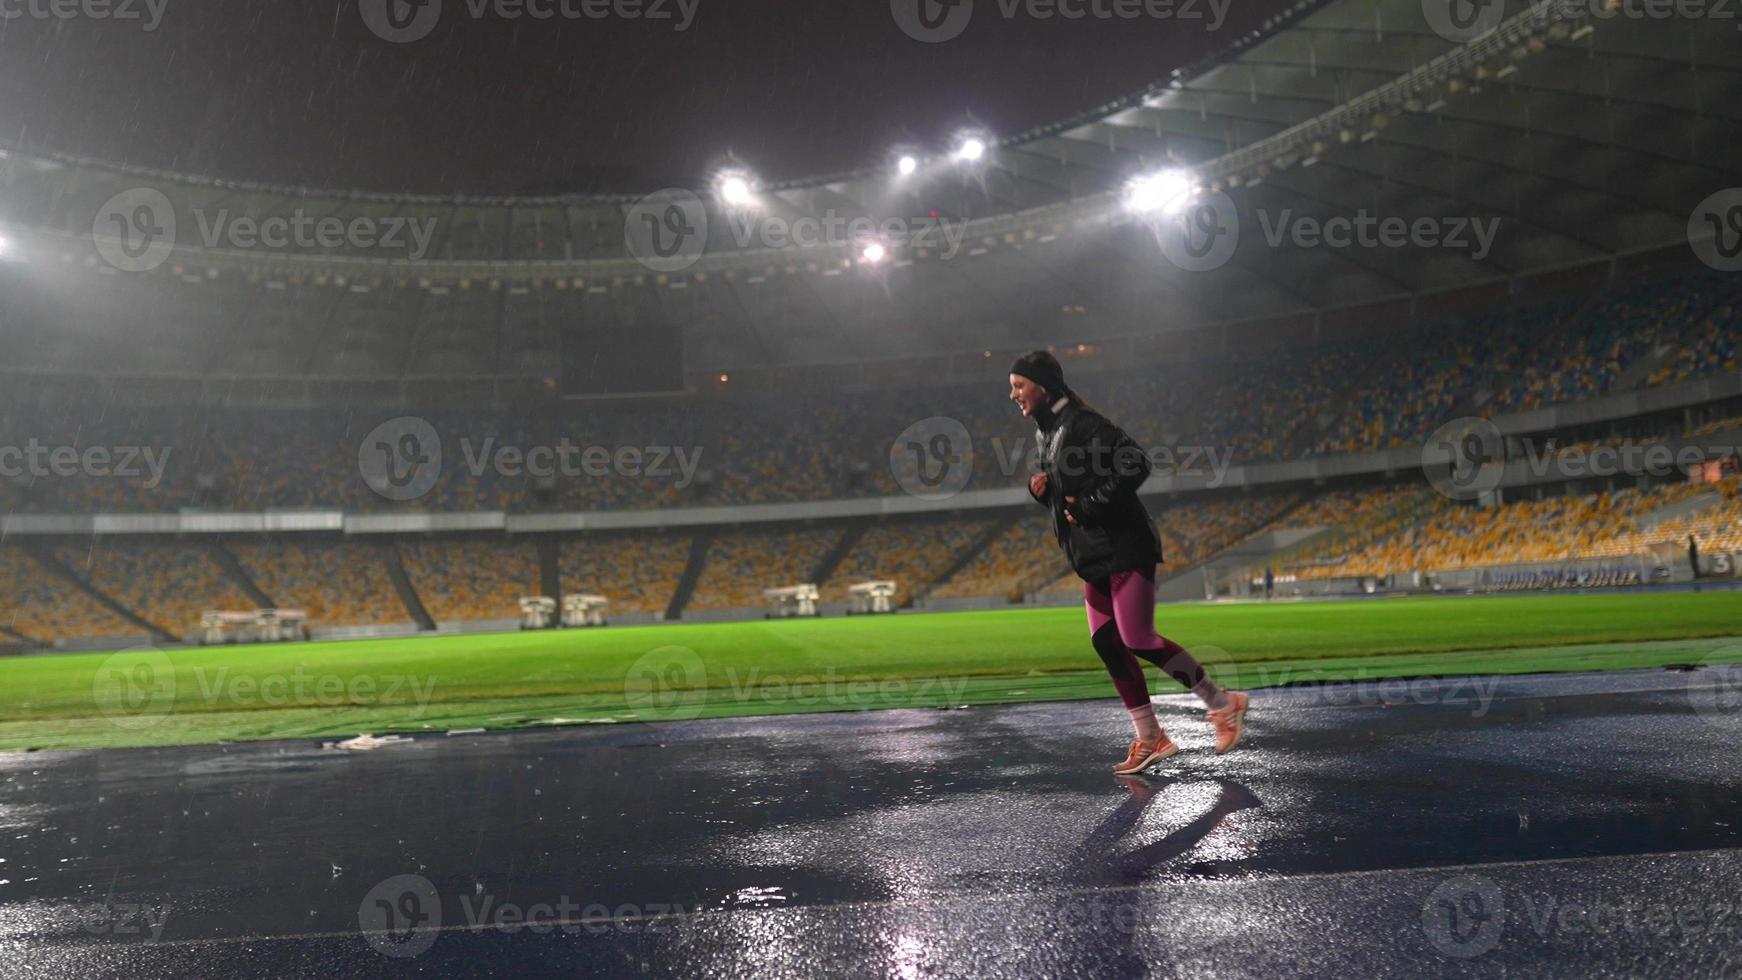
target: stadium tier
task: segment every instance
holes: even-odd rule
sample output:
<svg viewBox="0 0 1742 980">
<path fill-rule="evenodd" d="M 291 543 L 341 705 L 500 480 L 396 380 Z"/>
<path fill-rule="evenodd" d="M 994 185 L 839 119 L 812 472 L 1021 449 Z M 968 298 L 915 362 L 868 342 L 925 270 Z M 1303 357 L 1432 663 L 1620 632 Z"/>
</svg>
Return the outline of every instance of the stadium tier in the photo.
<svg viewBox="0 0 1742 980">
<path fill-rule="evenodd" d="M 520 598 L 543 594 L 539 563 L 531 541 L 430 540 L 401 543 L 404 566 L 419 597 L 437 623 L 453 621 L 518 619 Z"/>
<path fill-rule="evenodd" d="M 243 571 L 275 606 L 307 610 L 311 623 L 324 628 L 408 624 L 412 618 L 394 589 L 378 546 L 351 542 L 307 542 L 283 539 L 255 541 L 232 540 L 225 545 L 237 558 Z"/>
<path fill-rule="evenodd" d="M 203 613 L 216 609 L 253 609 L 261 606 L 225 573 L 208 546 L 190 542 L 141 543 L 98 537 L 73 545 L 63 545 L 54 549 L 54 556 L 75 575 L 162 632 L 179 636 L 196 634 Z"/>
<path fill-rule="evenodd" d="M 387 499 L 359 478 L 359 454 L 385 451 L 365 442 L 396 413 L 365 409 L 227 407 L 224 412 L 108 403 L 85 387 L 32 391 L 32 400 L 0 400 L 0 446 L 138 447 L 130 475 L 40 477 L 29 473 L 0 476 L 0 507 L 15 512 L 169 512 L 186 507 L 242 511 L 293 508 L 550 511 L 650 509 L 898 495 L 920 465 L 936 465 L 897 442 L 906 428 L 931 416 L 958 420 L 973 440 L 973 489 L 1020 486 L 1033 434 L 1005 401 L 998 367 L 977 384 L 774 391 L 710 391 L 649 401 L 590 403 L 535 402 L 516 407 L 414 408 L 400 413 L 426 421 L 441 441 L 440 477 L 412 499 Z M 1622 283 L 1592 297 L 1551 299 L 1387 336 L 1383 345 L 1357 340 L 1158 362 L 1140 370 L 1082 355 L 1072 365 L 1089 400 L 1125 423 L 1138 442 L 1226 466 L 1415 446 L 1446 421 L 1464 414 L 1498 415 L 1736 371 L 1742 335 L 1734 277 L 1686 275 Z M 526 452 L 541 447 L 570 453 L 548 478 L 530 472 Z"/>
<path fill-rule="evenodd" d="M 137 636 L 144 631 L 63 578 L 56 577 L 36 559 L 18 547 L 0 545 L 0 624 L 15 637 L 32 642 L 45 642 L 63 638 L 92 638 Z"/>
<path fill-rule="evenodd" d="M 1653 545 L 1684 546 L 1690 532 L 1703 539 L 1702 546 L 1727 549 L 1736 532 L 1736 477 L 1709 486 L 1675 485 L 1508 503 L 1489 509 L 1455 505 L 1440 498 L 1427 501 L 1425 508 L 1416 507 L 1409 492 L 1393 493 L 1373 515 L 1357 524 L 1363 531 L 1310 551 L 1280 569 L 1303 580 L 1374 577 L 1415 569 L 1442 571 L 1494 566 L 1646 554 Z M 1653 514 L 1680 502 L 1713 496 L 1712 507 L 1695 516 L 1659 523 L 1647 521 Z"/>
<path fill-rule="evenodd" d="M 931 598 L 944 600 L 994 596 L 1014 600 L 1020 597 L 1025 583 L 1034 579 L 1038 569 L 1045 579 L 1054 577 L 1066 566 L 1054 549 L 1050 529 L 1044 514 L 1034 513 L 1023 517 L 1008 526 L 961 568 L 931 591 Z"/>
<path fill-rule="evenodd" d="M 562 542 L 560 559 L 561 581 L 565 593 L 604 595 L 610 599 L 608 614 L 627 613 L 662 617 L 670 605 L 689 558 L 693 543 L 692 536 L 673 533 L 587 535 Z"/>
<path fill-rule="evenodd" d="M 893 581 L 897 584 L 896 605 L 905 605 L 917 595 L 928 592 L 953 565 L 969 557 L 977 541 L 998 523 L 993 520 L 964 515 L 956 518 L 880 522 L 866 528 L 830 578 L 822 584 L 822 600 L 826 603 L 846 603 L 849 598 L 847 589 L 855 583 L 877 580 Z"/>
<path fill-rule="evenodd" d="M 824 558 L 832 547 L 840 543 L 846 528 L 837 527 L 764 530 L 733 530 L 720 533 L 711 541 L 703 570 L 687 606 L 698 611 L 751 608 L 765 604 L 763 589 L 815 583 Z"/>
</svg>

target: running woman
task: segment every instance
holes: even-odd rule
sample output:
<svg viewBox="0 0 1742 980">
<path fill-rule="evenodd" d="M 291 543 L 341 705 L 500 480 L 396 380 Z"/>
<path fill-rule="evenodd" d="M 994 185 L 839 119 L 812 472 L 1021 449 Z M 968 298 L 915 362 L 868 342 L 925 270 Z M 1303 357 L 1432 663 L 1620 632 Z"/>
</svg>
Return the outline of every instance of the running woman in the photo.
<svg viewBox="0 0 1742 980">
<path fill-rule="evenodd" d="M 1154 629 L 1156 567 L 1163 558 L 1157 529 L 1136 493 L 1152 470 L 1147 454 L 1125 432 L 1093 408 L 1065 383 L 1062 367 L 1053 354 L 1040 349 L 1019 357 L 1009 370 L 1010 397 L 1036 425 L 1041 469 L 1030 478 L 1030 496 L 1050 511 L 1055 536 L 1073 570 L 1083 581 L 1091 643 L 1104 663 L 1130 717 L 1135 733 L 1127 758 L 1113 769 L 1117 775 L 1133 774 L 1178 752 L 1178 747 L 1159 725 L 1138 658 L 1149 661 L 1204 701 L 1219 755 L 1233 749 L 1241 739 L 1249 698 L 1245 693 L 1219 689 L 1192 655 Z"/>
</svg>

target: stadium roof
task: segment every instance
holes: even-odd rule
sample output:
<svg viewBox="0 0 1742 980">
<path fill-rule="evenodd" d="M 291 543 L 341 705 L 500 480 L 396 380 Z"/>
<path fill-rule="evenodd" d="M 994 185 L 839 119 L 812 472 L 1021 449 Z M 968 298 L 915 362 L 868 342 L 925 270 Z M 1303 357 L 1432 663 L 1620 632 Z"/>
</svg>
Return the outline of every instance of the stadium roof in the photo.
<svg viewBox="0 0 1742 980">
<path fill-rule="evenodd" d="M 171 202 L 181 226 L 165 268 L 180 279 L 471 289 L 567 287 L 596 318 L 650 306 L 683 324 L 692 364 L 712 366 L 828 362 L 1149 333 L 1171 328 L 1270 317 L 1452 289 L 1687 241 L 1694 209 L 1713 193 L 1741 183 L 1742 57 L 1733 22 L 1558 5 L 1507 4 L 1503 21 L 1465 43 L 1429 24 L 1437 0 L 1337 0 L 1304 5 L 1218 58 L 1071 120 L 990 143 L 982 161 L 964 166 L 940 149 L 904 181 L 888 166 L 759 188 L 750 211 L 727 208 L 703 178 L 689 227 L 706 224 L 706 248 L 666 263 L 625 242 L 638 226 L 675 217 L 672 197 L 433 198 L 266 187 L 12 150 L 0 164 L 0 209 L 25 252 L 101 268 L 92 245 L 95 217 L 121 192 L 150 187 Z M 1168 225 L 1134 218 L 1123 205 L 1128 181 L 1161 168 L 1180 168 L 1235 212 L 1239 246 L 1200 271 L 1163 251 Z M 276 248 L 211 235 L 214 218 L 291 216 L 431 229 L 422 253 L 351 240 Z M 1407 242 L 1336 247 L 1314 240 L 1314 228 L 1334 220 L 1390 220 L 1424 231 Z M 872 219 L 891 241 L 885 259 L 871 263 L 845 232 L 851 219 Z"/>
</svg>

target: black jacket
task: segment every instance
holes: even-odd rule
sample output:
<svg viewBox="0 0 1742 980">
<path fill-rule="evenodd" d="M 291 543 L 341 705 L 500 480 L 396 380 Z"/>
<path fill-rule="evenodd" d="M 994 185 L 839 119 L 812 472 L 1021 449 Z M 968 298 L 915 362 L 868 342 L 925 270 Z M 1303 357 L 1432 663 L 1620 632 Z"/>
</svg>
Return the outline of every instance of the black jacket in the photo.
<svg viewBox="0 0 1742 980">
<path fill-rule="evenodd" d="M 1120 571 L 1155 567 L 1164 557 L 1155 524 L 1136 494 L 1153 469 L 1146 452 L 1105 416 L 1072 401 L 1056 415 L 1044 407 L 1036 417 L 1041 469 L 1047 475 L 1047 493 L 1035 500 L 1050 510 L 1054 533 L 1073 570 L 1084 580 L 1094 581 Z M 1078 522 L 1074 526 L 1065 519 L 1067 506 Z M 1075 497 L 1075 502 L 1067 505 L 1065 497 Z"/>
</svg>

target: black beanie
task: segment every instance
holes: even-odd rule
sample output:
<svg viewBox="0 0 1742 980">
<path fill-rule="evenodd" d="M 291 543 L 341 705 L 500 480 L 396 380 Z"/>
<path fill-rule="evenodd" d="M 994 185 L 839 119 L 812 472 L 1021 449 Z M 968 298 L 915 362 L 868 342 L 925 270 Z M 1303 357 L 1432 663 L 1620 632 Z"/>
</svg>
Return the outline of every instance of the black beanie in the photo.
<svg viewBox="0 0 1742 980">
<path fill-rule="evenodd" d="M 1044 350 L 1035 350 L 1018 357 L 1011 367 L 1009 372 L 1029 379 L 1044 388 L 1053 399 L 1066 395 L 1069 390 L 1065 382 L 1062 366 L 1051 352 Z"/>
</svg>

